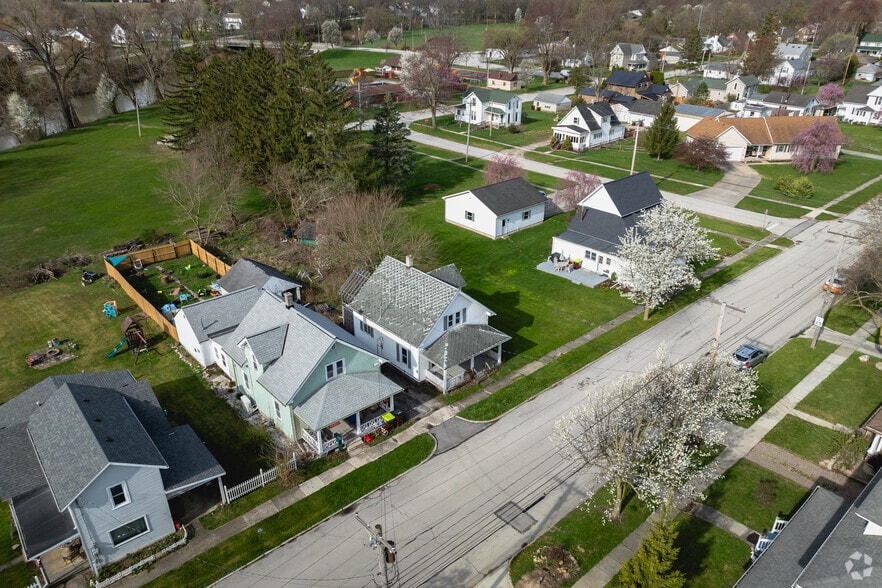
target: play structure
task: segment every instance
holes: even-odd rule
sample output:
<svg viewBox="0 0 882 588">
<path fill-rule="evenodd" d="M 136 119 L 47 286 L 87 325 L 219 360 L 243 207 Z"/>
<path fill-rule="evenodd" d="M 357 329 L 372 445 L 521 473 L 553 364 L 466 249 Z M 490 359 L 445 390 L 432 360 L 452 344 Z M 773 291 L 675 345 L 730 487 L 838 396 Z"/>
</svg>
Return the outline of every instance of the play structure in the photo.
<svg viewBox="0 0 882 588">
<path fill-rule="evenodd" d="M 108 353 L 107 357 L 112 358 L 118 354 L 126 347 L 132 351 L 135 356 L 135 364 L 137 364 L 140 354 L 147 351 L 148 347 L 146 339 L 143 334 L 143 330 L 139 323 L 127 315 L 121 326 L 123 332 L 123 336 L 114 348 Z"/>
<path fill-rule="evenodd" d="M 116 317 L 118 313 L 117 304 L 115 300 L 106 301 L 103 306 L 103 312 L 108 318 L 112 318 Z"/>
</svg>

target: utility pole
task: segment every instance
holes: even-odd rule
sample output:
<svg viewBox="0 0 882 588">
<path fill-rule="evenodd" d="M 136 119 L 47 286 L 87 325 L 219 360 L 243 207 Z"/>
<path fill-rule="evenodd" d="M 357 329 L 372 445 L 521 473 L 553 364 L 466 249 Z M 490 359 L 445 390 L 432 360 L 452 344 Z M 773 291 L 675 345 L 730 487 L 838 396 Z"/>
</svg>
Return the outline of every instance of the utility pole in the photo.
<svg viewBox="0 0 882 588">
<path fill-rule="evenodd" d="M 824 317 L 832 302 L 835 296 L 832 291 L 833 287 L 833 280 L 837 274 L 842 251 L 845 241 L 844 237 L 840 244 L 835 260 L 832 274 L 828 282 L 828 288 L 824 293 L 821 311 L 819 315 L 815 318 L 814 324 L 815 330 L 810 347 L 814 349 L 820 336 L 824 321 Z"/>
<path fill-rule="evenodd" d="M 355 517 L 358 523 L 362 525 L 368 532 L 370 536 L 370 544 L 372 548 L 377 550 L 379 561 L 379 570 L 378 574 L 383 574 L 386 588 L 391 588 L 392 584 L 390 580 L 388 565 L 396 563 L 396 548 L 393 542 L 389 542 L 383 538 L 382 526 L 378 524 L 372 529 L 356 512 Z M 378 549 L 379 544 L 383 546 L 382 550 Z"/>
<path fill-rule="evenodd" d="M 631 168 L 630 169 L 629 176 L 634 174 L 635 163 L 636 157 L 637 147 L 639 140 L 639 133 L 640 127 L 638 126 L 635 131 L 635 139 L 634 146 L 632 154 Z"/>
<path fill-rule="evenodd" d="M 720 304 L 720 314 L 710 356 L 710 364 L 713 365 L 717 354 L 721 335 L 723 321 L 726 309 L 729 308 L 741 313 L 745 313 L 744 309 L 739 308 L 729 305 L 724 302 L 711 297 L 710 300 L 714 303 Z"/>
</svg>

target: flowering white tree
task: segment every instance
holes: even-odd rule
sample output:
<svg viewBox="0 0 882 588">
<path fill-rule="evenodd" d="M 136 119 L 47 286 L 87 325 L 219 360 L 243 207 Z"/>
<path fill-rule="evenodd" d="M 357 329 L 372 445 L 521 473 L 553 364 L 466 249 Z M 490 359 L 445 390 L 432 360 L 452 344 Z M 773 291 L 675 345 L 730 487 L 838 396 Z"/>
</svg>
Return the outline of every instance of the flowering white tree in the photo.
<svg viewBox="0 0 882 588">
<path fill-rule="evenodd" d="M 375 30 L 371 29 L 366 32 L 364 36 L 364 40 L 372 45 L 380 39 L 379 34 Z"/>
<path fill-rule="evenodd" d="M 400 58 L 400 80 L 406 92 L 427 106 L 431 110 L 432 128 L 436 127 L 436 113 L 445 88 L 445 71 L 438 66 L 434 56 L 423 50 L 414 52 L 405 52 Z"/>
<path fill-rule="evenodd" d="M 611 500 L 605 513 L 608 520 L 618 520 L 629 489 L 654 509 L 701 497 L 701 489 L 719 475 L 709 458 L 714 446 L 723 443 L 725 435 L 723 419 L 737 420 L 754 414 L 753 399 L 756 388 L 756 374 L 751 370 L 740 370 L 725 363 L 712 364 L 707 358 L 694 363 L 673 363 L 661 349 L 657 361 L 638 374 L 625 376 L 612 384 L 591 394 L 587 402 L 566 414 L 555 424 L 553 440 L 564 457 L 578 464 L 598 469 L 600 483 L 612 486 Z"/>
<path fill-rule="evenodd" d="M 679 291 L 688 286 L 699 287 L 701 283 L 695 272 L 694 264 L 716 259 L 718 249 L 714 248 L 705 230 L 699 226 L 697 216 L 664 201 L 661 205 L 644 212 L 638 223 L 621 237 L 618 254 L 622 262 L 622 268 L 617 277 L 618 284 L 624 296 L 635 302 L 644 304 L 644 320 L 648 320 L 650 311 L 664 304 Z"/>
<path fill-rule="evenodd" d="M 40 134 L 41 129 L 39 113 L 17 92 L 12 92 L 7 98 L 6 105 L 10 129 L 20 142 Z"/>
<path fill-rule="evenodd" d="M 342 37 L 340 27 L 336 21 L 332 20 L 325 20 L 321 26 L 321 37 L 323 42 L 328 44 L 333 47 L 342 43 Z"/>
<path fill-rule="evenodd" d="M 403 41 L 403 32 L 401 28 L 397 26 L 390 28 L 387 34 L 387 45 L 400 45 Z"/>
</svg>

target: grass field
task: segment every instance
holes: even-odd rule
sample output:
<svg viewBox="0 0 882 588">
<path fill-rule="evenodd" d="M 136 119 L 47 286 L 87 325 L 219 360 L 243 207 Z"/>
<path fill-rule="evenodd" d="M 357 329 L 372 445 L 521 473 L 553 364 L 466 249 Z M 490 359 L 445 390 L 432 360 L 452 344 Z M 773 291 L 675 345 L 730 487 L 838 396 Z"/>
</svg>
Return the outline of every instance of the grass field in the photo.
<svg viewBox="0 0 882 588">
<path fill-rule="evenodd" d="M 742 459 L 724 473 L 723 477 L 713 483 L 706 493 L 707 497 L 703 502 L 707 505 L 733 518 L 753 530 L 761 533 L 771 527 L 776 516 L 783 515 L 786 519 L 793 513 L 808 494 L 808 490 L 768 470 Z"/>
<path fill-rule="evenodd" d="M 674 545 L 680 549 L 675 567 L 683 572 L 687 579 L 686 585 L 692 588 L 716 588 L 720 586 L 732 586 L 744 572 L 750 561 L 750 545 L 729 533 L 709 523 L 685 514 L 677 515 L 678 535 Z"/>
<path fill-rule="evenodd" d="M 878 360 L 872 359 L 866 363 L 859 361 L 859 353 L 851 356 L 806 397 L 803 401 L 798 404 L 797 408 L 834 424 L 840 424 L 853 428 L 859 427 L 880 405 L 879 390 L 882 390 L 882 372 L 874 366 Z"/>
<path fill-rule="evenodd" d="M 847 213 L 861 205 L 871 200 L 882 193 L 882 179 L 849 196 L 841 201 L 829 206 L 827 210 L 836 213 Z"/>
<path fill-rule="evenodd" d="M 843 194 L 880 175 L 882 168 L 878 160 L 846 154 L 842 154 L 837 162 L 833 173 L 825 175 L 816 172 L 807 175 L 814 186 L 814 196 L 806 200 L 793 200 L 774 189 L 775 181 L 785 175 L 802 176 L 790 163 L 752 165 L 753 169 L 762 175 L 763 179 L 752 191 L 751 195 L 814 208 L 827 203 Z"/>
<path fill-rule="evenodd" d="M 376 68 L 379 63 L 392 56 L 398 54 L 369 51 L 364 51 L 352 49 L 341 49 L 328 49 L 319 53 L 323 60 L 334 70 L 352 70 L 356 68 Z"/>
<path fill-rule="evenodd" d="M 172 207 L 162 202 L 155 192 L 159 184 L 157 167 L 170 156 L 168 149 L 157 145 L 157 139 L 165 133 L 159 120 L 159 107 L 141 108 L 143 137 L 138 137 L 134 112 L 123 114 L 19 148 L 0 152 L 0 227 L 0 273 L 30 266 L 67 253 L 100 251 L 138 236 L 146 229 L 178 234 L 185 224 Z"/>
<path fill-rule="evenodd" d="M 788 205 L 783 203 L 746 196 L 739 201 L 735 208 L 762 213 L 768 213 L 770 216 L 784 218 L 799 218 L 810 212 L 810 209 L 801 207 Z"/>
<path fill-rule="evenodd" d="M 780 422 L 765 436 L 764 440 L 778 446 L 815 464 L 839 456 L 846 461 L 845 466 L 850 467 L 857 464 L 867 449 L 867 442 L 862 438 L 844 434 L 838 431 L 817 425 L 791 415 L 785 415 L 784 419 Z"/>
<path fill-rule="evenodd" d="M 485 31 L 500 28 L 515 28 L 519 26 L 511 23 L 468 25 L 464 25 L 440 29 L 434 28 L 421 28 L 419 22 L 414 23 L 415 28 L 411 29 L 409 23 L 405 22 L 403 28 L 403 40 L 401 44 L 391 46 L 384 37 L 374 44 L 375 47 L 389 47 L 394 49 L 413 48 L 418 48 L 428 40 L 434 37 L 451 35 L 457 38 L 466 51 L 482 51 Z"/>
<path fill-rule="evenodd" d="M 865 324 L 870 317 L 866 311 L 857 306 L 850 304 L 848 299 L 840 296 L 834 305 L 826 314 L 824 327 L 849 335 L 854 333 Z"/>
<path fill-rule="evenodd" d="M 839 128 L 851 141 L 842 148 L 870 153 L 878 155 L 882 155 L 882 127 L 866 125 L 858 125 L 846 123 L 840 123 Z"/>
</svg>

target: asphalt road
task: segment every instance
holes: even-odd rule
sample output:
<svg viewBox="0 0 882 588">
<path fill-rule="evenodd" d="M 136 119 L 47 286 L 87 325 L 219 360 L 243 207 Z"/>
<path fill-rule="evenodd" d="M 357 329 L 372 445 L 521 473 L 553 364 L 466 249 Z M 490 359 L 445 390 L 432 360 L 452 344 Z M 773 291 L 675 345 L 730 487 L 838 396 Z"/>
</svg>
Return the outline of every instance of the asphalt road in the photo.
<svg viewBox="0 0 882 588">
<path fill-rule="evenodd" d="M 623 374 L 638 371 L 655 358 L 657 350 L 664 344 L 673 360 L 695 359 L 709 351 L 719 315 L 719 305 L 704 298 L 514 410 L 452 450 L 434 457 L 358 503 L 350 512 L 338 514 L 217 583 L 223 587 L 369 586 L 384 585 L 376 553 L 368 544 L 368 533 L 354 520 L 355 511 L 371 525 L 382 524 L 387 538 L 397 542 L 398 562 L 392 571 L 397 586 L 473 586 L 582 502 L 595 477 L 590 472 L 560 460 L 549 438 L 555 421 L 594 390 Z M 726 314 L 719 352 L 727 355 L 746 340 L 774 349 L 811 325 L 822 304 L 821 284 L 831 272 L 843 237 L 837 233 L 853 233 L 857 224 L 846 220 L 811 225 L 796 238 L 796 245 L 713 293 L 716 298 L 746 311 Z M 847 259 L 858 251 L 858 244 L 846 238 L 841 259 Z"/>
</svg>

